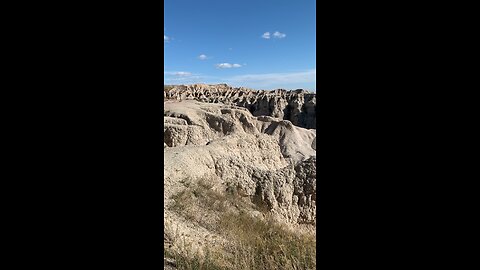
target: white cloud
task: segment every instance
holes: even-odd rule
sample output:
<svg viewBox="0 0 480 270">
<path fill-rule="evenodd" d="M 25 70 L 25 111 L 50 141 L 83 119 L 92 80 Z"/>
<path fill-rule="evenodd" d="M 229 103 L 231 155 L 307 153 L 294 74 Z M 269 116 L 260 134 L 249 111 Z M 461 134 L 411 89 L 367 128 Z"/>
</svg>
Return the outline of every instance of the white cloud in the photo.
<svg viewBox="0 0 480 270">
<path fill-rule="evenodd" d="M 284 33 L 278 32 L 280 31 L 276 31 L 272 34 L 269 33 L 271 32 L 265 32 L 262 36 L 262 38 L 266 39 L 270 39 L 273 35 L 273 38 L 282 39 L 286 37 L 286 34 Z"/>
<path fill-rule="evenodd" d="M 202 55 L 198 56 L 198 59 L 203 60 L 205 60 L 209 58 L 204 54 L 200 54 Z"/>
<path fill-rule="evenodd" d="M 171 38 L 165 35 L 164 36 L 164 42 L 168 42 L 170 39 Z"/>
<path fill-rule="evenodd" d="M 222 63 L 218 64 L 215 66 L 218 68 L 224 69 L 237 68 L 239 68 L 243 66 L 239 64 Z"/>
<path fill-rule="evenodd" d="M 286 34 L 278 32 L 279 31 L 277 31 L 273 33 L 273 37 L 276 38 L 281 38 L 279 39 L 284 38 L 286 37 Z"/>
<path fill-rule="evenodd" d="M 180 71 L 174 72 L 170 72 L 166 71 L 165 73 L 164 71 L 164 75 L 170 75 L 178 77 L 187 77 L 192 76 L 192 73 L 188 72 Z"/>
</svg>

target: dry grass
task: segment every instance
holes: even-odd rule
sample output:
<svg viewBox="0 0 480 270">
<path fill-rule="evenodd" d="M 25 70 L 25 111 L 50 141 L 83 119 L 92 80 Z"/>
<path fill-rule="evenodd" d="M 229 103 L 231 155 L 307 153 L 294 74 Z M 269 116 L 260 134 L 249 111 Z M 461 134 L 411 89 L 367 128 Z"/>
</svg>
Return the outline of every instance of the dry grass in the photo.
<svg viewBox="0 0 480 270">
<path fill-rule="evenodd" d="M 224 250 L 214 250 L 205 246 L 203 257 L 197 254 L 189 254 L 188 247 L 183 247 L 178 252 L 167 251 L 166 256 L 174 258 L 178 269 L 302 269 L 315 269 L 316 265 L 316 241 L 314 237 L 296 234 L 275 222 L 267 214 L 265 218 L 254 217 L 248 213 L 255 209 L 247 202 L 242 200 L 236 193 L 234 189 L 225 194 L 214 191 L 206 182 L 201 182 L 188 188 L 183 192 L 174 197 L 175 203 L 171 209 L 196 222 L 201 222 L 202 218 L 197 218 L 195 214 L 200 206 L 206 212 L 217 217 L 202 225 L 222 235 L 227 239 L 231 241 L 231 245 Z"/>
</svg>

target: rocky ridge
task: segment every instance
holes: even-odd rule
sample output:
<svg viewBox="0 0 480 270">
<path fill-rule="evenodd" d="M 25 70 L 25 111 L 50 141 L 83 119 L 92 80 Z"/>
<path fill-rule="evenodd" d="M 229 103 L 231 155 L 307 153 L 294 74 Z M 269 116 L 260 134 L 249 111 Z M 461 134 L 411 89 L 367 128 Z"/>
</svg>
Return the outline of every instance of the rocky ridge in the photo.
<svg viewBox="0 0 480 270">
<path fill-rule="evenodd" d="M 193 101 L 175 102 L 164 102 L 165 109 L 164 114 L 164 145 L 170 147 L 174 147 L 188 145 L 206 145 L 219 138 L 229 135 L 258 134 L 266 134 L 272 136 L 277 142 L 280 150 L 284 158 L 294 163 L 296 163 L 315 154 L 316 144 L 316 131 L 302 128 L 295 126 L 289 121 L 266 116 L 261 116 L 255 117 L 249 111 L 244 108 L 220 104 L 210 104 Z"/>
<path fill-rule="evenodd" d="M 316 129 L 316 94 L 301 89 L 290 91 L 280 89 L 269 91 L 251 89 L 242 87 L 236 88 L 223 84 L 214 85 L 200 84 L 193 84 L 191 85 L 177 85 L 164 88 L 164 100 L 172 99 L 175 100 L 195 100 L 210 103 L 222 103 L 228 105 L 234 105 L 248 109 L 254 116 L 269 116 L 285 120 L 289 120 L 293 124 L 297 126 L 312 129 Z"/>
</svg>

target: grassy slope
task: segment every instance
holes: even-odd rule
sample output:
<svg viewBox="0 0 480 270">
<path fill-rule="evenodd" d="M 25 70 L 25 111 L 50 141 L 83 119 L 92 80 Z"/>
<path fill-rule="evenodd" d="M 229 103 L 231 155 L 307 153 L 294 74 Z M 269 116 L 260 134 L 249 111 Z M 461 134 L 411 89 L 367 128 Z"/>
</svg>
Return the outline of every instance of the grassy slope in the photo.
<svg viewBox="0 0 480 270">
<path fill-rule="evenodd" d="M 245 201 L 237 195 L 234 189 L 230 189 L 229 195 L 213 191 L 206 182 L 201 182 L 174 196 L 175 202 L 171 209 L 187 218 L 221 234 L 231 241 L 232 245 L 225 250 L 214 250 L 205 246 L 205 257 L 197 254 L 189 254 L 188 248 L 184 247 L 175 252 L 167 249 L 164 256 L 174 258 L 179 269 L 315 269 L 316 249 L 315 250 L 316 241 L 314 237 L 296 234 L 276 223 L 270 218 L 260 218 L 251 216 L 248 212 L 253 210 L 252 205 Z M 197 216 L 200 208 L 216 218 L 207 221 Z"/>
</svg>

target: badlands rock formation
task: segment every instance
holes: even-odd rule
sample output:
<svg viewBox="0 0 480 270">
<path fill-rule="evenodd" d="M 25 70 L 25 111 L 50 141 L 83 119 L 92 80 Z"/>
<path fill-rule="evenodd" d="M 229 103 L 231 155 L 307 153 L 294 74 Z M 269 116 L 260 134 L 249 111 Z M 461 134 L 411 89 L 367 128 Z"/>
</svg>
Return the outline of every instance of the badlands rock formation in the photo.
<svg viewBox="0 0 480 270">
<path fill-rule="evenodd" d="M 211 190 L 221 193 L 226 193 L 233 190 L 246 202 L 264 211 L 250 211 L 253 216 L 262 217 L 267 213 L 293 230 L 309 230 L 314 231 L 316 202 L 316 130 L 300 127 L 285 119 L 285 108 L 289 102 L 300 104 L 296 108 L 303 107 L 296 115 L 298 121 L 314 128 L 314 118 L 306 108 L 305 103 L 313 104 L 313 113 L 315 96 L 307 93 L 290 93 L 284 92 L 260 94 L 243 89 L 231 89 L 226 86 L 217 92 L 208 93 L 209 86 L 181 86 L 164 93 L 168 98 L 164 103 L 164 177 L 165 199 L 164 220 L 166 225 L 164 241 L 166 246 L 174 247 L 186 242 L 195 251 L 201 252 L 204 247 L 229 246 L 228 241 L 208 226 L 198 221 L 213 219 L 212 214 L 203 210 L 201 206 L 194 206 L 196 219 L 189 219 L 171 207 L 178 203 L 178 195 L 197 183 L 206 182 Z M 254 113 L 267 115 L 255 115 L 243 102 L 250 102 L 255 105 Z M 193 95 L 197 100 L 208 101 L 204 102 L 189 99 Z"/>
<path fill-rule="evenodd" d="M 165 107 L 164 116 L 164 143 L 170 147 L 174 147 L 188 145 L 205 145 L 219 138 L 229 135 L 260 134 L 267 134 L 274 138 L 278 142 L 278 146 L 284 158 L 291 160 L 296 163 L 315 154 L 316 145 L 315 140 L 316 134 L 315 130 L 308 130 L 294 126 L 291 122 L 267 116 L 254 117 L 249 111 L 244 108 L 219 104 L 211 104 L 192 101 L 176 102 L 168 101 L 164 103 Z"/>
<path fill-rule="evenodd" d="M 269 116 L 289 121 L 297 126 L 312 129 L 316 127 L 316 94 L 303 90 L 288 91 L 281 89 L 271 91 L 255 90 L 241 87 L 239 88 L 234 88 L 224 84 L 215 85 L 197 84 L 192 85 L 180 85 L 164 88 L 164 99 L 185 100 L 196 100 L 211 103 L 221 103 L 229 105 L 234 105 L 246 108 L 255 116 Z"/>
</svg>

